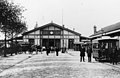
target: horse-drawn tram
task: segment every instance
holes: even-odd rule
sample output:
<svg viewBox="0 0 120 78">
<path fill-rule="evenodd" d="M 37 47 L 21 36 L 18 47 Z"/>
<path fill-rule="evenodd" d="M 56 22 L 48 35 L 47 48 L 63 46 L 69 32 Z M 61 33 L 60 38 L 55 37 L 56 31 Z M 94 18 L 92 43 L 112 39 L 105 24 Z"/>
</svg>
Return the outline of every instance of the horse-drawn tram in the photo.
<svg viewBox="0 0 120 78">
<path fill-rule="evenodd" d="M 107 38 L 109 39 L 105 38 L 107 39 L 97 39 L 92 41 L 93 55 L 93 59 L 94 57 L 96 61 L 110 61 L 111 60 L 111 56 L 113 55 L 111 55 L 114 49 L 118 49 L 119 47 L 119 40 L 117 39 Z"/>
</svg>

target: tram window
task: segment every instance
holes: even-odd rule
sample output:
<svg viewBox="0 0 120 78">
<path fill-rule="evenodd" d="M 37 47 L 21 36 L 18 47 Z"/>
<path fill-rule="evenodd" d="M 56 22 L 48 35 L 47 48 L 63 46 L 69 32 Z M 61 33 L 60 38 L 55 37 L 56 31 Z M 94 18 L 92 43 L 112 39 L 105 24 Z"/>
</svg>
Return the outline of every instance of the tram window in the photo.
<svg viewBox="0 0 120 78">
<path fill-rule="evenodd" d="M 93 43 L 93 48 L 99 48 L 99 46 L 96 42 L 94 45 Z"/>
<path fill-rule="evenodd" d="M 107 49 L 108 48 L 108 44 L 107 42 L 105 48 Z"/>
</svg>

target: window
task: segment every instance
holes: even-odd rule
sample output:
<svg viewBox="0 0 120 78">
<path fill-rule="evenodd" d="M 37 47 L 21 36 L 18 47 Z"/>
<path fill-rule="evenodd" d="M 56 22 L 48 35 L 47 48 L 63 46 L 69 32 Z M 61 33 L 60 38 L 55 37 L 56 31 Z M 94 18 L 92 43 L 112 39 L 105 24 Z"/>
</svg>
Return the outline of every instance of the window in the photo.
<svg viewBox="0 0 120 78">
<path fill-rule="evenodd" d="M 50 32 L 45 30 L 41 33 L 44 35 L 48 35 L 49 33 Z"/>
<path fill-rule="evenodd" d="M 53 32 L 55 33 L 53 34 L 57 35 L 61 35 L 61 31 L 57 30 Z"/>
<path fill-rule="evenodd" d="M 43 35 L 61 35 L 61 31 L 59 30 L 44 30 L 43 33 Z"/>
</svg>

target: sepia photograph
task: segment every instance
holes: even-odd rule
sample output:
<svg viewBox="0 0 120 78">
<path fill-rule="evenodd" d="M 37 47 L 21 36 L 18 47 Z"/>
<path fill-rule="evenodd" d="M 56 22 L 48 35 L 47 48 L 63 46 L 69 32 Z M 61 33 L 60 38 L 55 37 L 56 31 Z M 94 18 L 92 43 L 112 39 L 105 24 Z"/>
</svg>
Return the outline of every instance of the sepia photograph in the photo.
<svg viewBox="0 0 120 78">
<path fill-rule="evenodd" d="M 0 0 L 0 78 L 120 78 L 120 0 Z"/>
</svg>

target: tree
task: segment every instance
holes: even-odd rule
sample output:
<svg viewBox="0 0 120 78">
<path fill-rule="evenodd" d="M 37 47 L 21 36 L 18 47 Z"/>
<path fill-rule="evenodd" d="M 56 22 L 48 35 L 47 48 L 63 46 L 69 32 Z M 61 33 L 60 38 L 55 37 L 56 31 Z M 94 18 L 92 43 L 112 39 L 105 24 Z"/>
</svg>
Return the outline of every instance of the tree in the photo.
<svg viewBox="0 0 120 78">
<path fill-rule="evenodd" d="M 19 5 L 15 5 L 12 1 L 11 3 L 9 2 L 7 1 L 9 0 L 0 0 L 0 25 L 1 33 L 2 31 L 5 35 L 5 49 L 6 51 L 6 38 L 9 37 L 13 38 L 14 35 L 17 35 L 21 33 L 25 30 L 27 29 L 25 22 L 22 21 L 23 16 L 22 15 L 23 10 L 24 12 L 23 7 L 22 9 Z M 4 52 L 4 56 L 6 56 L 6 52 L 5 50 Z"/>
</svg>

